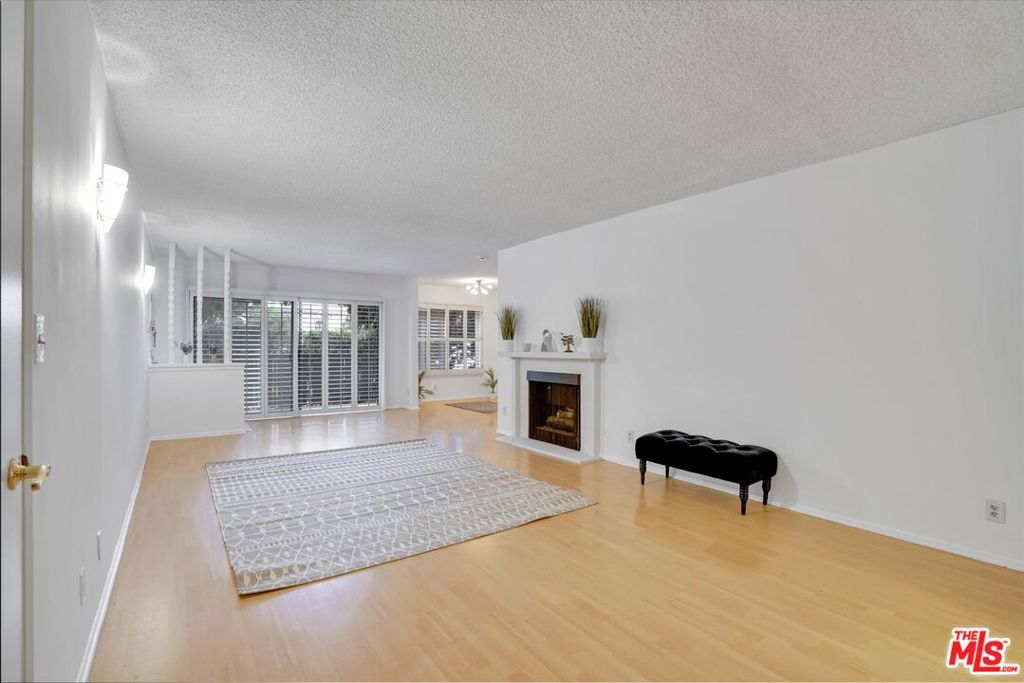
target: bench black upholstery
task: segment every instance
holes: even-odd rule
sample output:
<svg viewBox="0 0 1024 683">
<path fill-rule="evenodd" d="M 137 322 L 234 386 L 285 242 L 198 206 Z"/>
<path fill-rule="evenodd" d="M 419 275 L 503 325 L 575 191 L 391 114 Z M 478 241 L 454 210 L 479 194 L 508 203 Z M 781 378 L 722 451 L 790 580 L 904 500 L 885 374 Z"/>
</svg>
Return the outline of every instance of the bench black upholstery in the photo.
<svg viewBox="0 0 1024 683">
<path fill-rule="evenodd" d="M 643 435 L 637 439 L 635 446 L 636 457 L 639 461 L 641 484 L 645 484 L 645 476 L 648 462 L 664 465 L 667 478 L 671 467 L 736 483 L 740 486 L 741 514 L 745 516 L 749 485 L 758 481 L 762 482 L 763 504 L 767 505 L 772 478 L 777 472 L 777 455 L 772 451 L 759 446 L 741 445 L 730 441 L 713 439 L 703 436 L 689 434 L 674 430 L 663 430 Z"/>
</svg>

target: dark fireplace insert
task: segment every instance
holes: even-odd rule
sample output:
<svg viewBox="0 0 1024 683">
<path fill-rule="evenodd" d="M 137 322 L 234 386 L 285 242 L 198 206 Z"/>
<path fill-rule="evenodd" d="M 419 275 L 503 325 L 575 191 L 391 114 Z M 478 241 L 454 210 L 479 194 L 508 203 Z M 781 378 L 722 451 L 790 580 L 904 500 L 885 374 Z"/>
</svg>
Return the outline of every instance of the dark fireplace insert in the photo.
<svg viewBox="0 0 1024 683">
<path fill-rule="evenodd" d="M 527 377 L 529 388 L 529 438 L 580 451 L 580 375 L 576 374 L 533 371 L 527 371 Z"/>
</svg>

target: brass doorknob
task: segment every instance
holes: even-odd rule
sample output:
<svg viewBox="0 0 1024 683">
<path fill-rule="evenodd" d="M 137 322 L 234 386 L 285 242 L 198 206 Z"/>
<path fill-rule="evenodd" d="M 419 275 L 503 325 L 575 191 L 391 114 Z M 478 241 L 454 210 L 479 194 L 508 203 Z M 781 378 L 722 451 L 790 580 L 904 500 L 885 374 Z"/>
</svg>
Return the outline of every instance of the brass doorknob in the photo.
<svg viewBox="0 0 1024 683">
<path fill-rule="evenodd" d="M 30 465 L 27 455 L 21 455 L 19 460 L 12 458 L 9 462 L 9 466 L 7 476 L 7 485 L 8 489 L 13 491 L 17 488 L 18 484 L 24 481 L 30 481 L 32 491 L 39 491 L 44 480 L 50 472 L 50 465 Z"/>
</svg>

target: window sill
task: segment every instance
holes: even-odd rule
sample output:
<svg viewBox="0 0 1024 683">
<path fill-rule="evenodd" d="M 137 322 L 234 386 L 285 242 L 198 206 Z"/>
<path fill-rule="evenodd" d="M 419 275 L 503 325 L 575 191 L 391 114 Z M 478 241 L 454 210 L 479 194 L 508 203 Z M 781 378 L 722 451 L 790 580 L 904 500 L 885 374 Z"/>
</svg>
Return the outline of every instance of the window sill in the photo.
<svg viewBox="0 0 1024 683">
<path fill-rule="evenodd" d="M 427 370 L 425 376 L 426 377 L 462 377 L 483 376 L 485 373 L 483 369 L 477 370 L 447 370 L 443 371 L 439 370 Z"/>
</svg>

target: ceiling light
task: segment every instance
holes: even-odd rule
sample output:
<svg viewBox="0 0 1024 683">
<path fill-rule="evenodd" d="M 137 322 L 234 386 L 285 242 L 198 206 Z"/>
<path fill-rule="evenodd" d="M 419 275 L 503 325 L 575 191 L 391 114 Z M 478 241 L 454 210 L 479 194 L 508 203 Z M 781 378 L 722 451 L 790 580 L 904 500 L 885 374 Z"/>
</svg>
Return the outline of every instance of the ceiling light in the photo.
<svg viewBox="0 0 1024 683">
<path fill-rule="evenodd" d="M 473 283 L 466 286 L 467 291 L 474 295 L 481 295 L 479 294 L 488 295 L 491 289 L 491 285 L 483 283 L 480 278 Z"/>
<path fill-rule="evenodd" d="M 102 223 L 104 232 L 109 232 L 121 208 L 127 188 L 129 175 L 127 171 L 113 165 L 103 164 L 103 174 L 99 179 L 97 185 L 97 217 Z"/>
<path fill-rule="evenodd" d="M 155 266 L 151 265 L 145 265 L 143 271 L 141 278 L 141 286 L 144 294 L 148 294 L 151 290 L 155 279 Z"/>
</svg>

